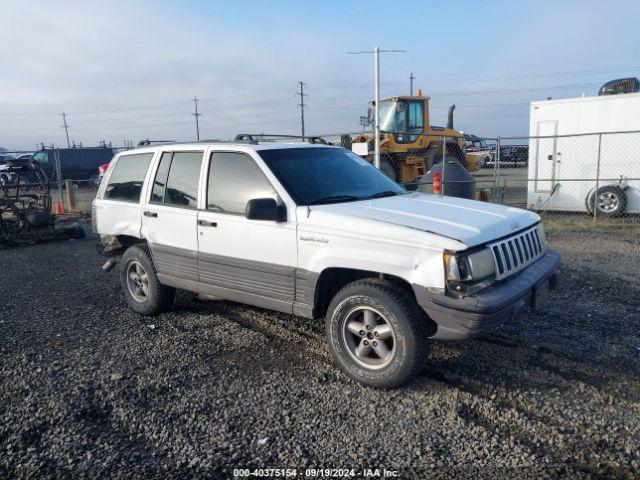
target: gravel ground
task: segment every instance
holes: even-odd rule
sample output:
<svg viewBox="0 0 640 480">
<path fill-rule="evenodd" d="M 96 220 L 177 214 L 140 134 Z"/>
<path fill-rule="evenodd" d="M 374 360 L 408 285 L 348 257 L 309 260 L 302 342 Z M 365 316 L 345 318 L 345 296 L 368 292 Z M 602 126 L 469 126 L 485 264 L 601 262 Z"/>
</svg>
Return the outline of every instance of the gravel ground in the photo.
<svg viewBox="0 0 640 480">
<path fill-rule="evenodd" d="M 479 340 L 457 343 L 434 342 L 424 374 L 408 387 L 390 392 L 365 388 L 347 379 L 332 365 L 323 337 L 322 323 L 225 302 L 199 301 L 188 293 L 180 293 L 174 311 L 149 320 L 127 310 L 115 273 L 103 273 L 91 239 L 0 251 L 0 293 L 0 478 L 72 477 L 111 478 L 186 477 L 231 478 L 233 468 L 297 468 L 300 476 L 306 468 L 355 468 L 358 479 L 364 468 L 396 469 L 400 478 L 636 478 L 640 469 L 640 291 L 637 262 L 629 263 L 628 249 L 638 249 L 638 236 L 607 243 L 597 235 L 562 232 L 550 241 L 564 256 L 562 284 L 541 312 L 526 314 L 517 324 Z"/>
</svg>

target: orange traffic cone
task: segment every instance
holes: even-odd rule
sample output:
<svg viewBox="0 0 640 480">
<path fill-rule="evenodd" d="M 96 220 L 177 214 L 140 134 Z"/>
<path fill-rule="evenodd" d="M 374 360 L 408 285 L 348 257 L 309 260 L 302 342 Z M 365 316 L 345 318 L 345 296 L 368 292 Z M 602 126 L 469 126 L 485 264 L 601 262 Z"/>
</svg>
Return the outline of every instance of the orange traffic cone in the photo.
<svg viewBox="0 0 640 480">
<path fill-rule="evenodd" d="M 441 188 L 441 174 L 440 172 L 436 172 L 433 176 L 433 193 L 438 195 L 442 193 Z"/>
<path fill-rule="evenodd" d="M 62 215 L 64 212 L 62 202 L 59 198 L 57 201 L 56 208 L 56 215 Z"/>
</svg>

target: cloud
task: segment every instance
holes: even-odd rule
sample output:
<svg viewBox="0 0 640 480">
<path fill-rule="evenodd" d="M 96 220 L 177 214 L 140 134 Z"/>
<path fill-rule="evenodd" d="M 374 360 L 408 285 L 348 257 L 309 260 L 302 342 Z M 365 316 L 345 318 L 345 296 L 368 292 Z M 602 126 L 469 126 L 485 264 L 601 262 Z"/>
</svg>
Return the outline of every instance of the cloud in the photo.
<svg viewBox="0 0 640 480">
<path fill-rule="evenodd" d="M 0 59 L 3 69 L 0 81 L 0 145 L 33 148 L 36 142 L 65 144 L 60 111 L 68 112 L 72 140 L 94 145 L 101 139 L 120 143 L 125 139 L 192 139 L 195 133 L 192 96 L 200 97 L 202 138 L 228 138 L 239 132 L 298 133 L 297 80 L 307 81 L 309 94 L 306 121 L 309 133 L 331 133 L 357 130 L 359 116 L 365 114 L 372 92 L 372 57 L 346 55 L 347 51 L 379 44 L 387 48 L 407 48 L 409 53 L 382 56 L 383 94 L 407 94 L 409 71 L 417 73 L 417 85 L 432 97 L 432 122 L 443 124 L 450 103 L 457 103 L 455 126 L 466 131 L 486 135 L 527 134 L 529 101 L 550 95 L 556 98 L 596 92 L 598 85 L 616 76 L 635 75 L 624 65 L 638 65 L 635 24 L 640 12 L 640 2 L 618 2 L 616 9 L 595 1 L 537 2 L 488 2 L 479 8 L 441 2 L 430 6 L 428 16 L 415 14 L 424 5 L 409 1 L 403 11 L 390 16 L 387 3 L 325 1 L 293 8 L 294 2 L 254 2 L 172 1 L 3 0 Z"/>
<path fill-rule="evenodd" d="M 298 131 L 298 115 L 295 93 L 297 80 L 313 79 L 312 84 L 319 85 L 349 81 L 349 69 L 344 46 L 335 41 L 325 32 L 310 32 L 291 24 L 284 28 L 274 21 L 269 29 L 248 26 L 239 28 L 220 17 L 176 16 L 151 2 L 96 2 L 78 1 L 56 2 L 11 2 L 3 8 L 3 23 L 9 27 L 0 31 L 0 43 L 12 47 L 3 49 L 0 60 L 5 67 L 0 92 L 0 129 L 4 133 L 3 144 L 30 147 L 39 140 L 61 144 L 64 138 L 59 111 L 68 111 L 72 139 L 92 144 L 102 139 L 118 142 L 122 139 L 170 138 L 191 139 L 194 134 L 191 98 L 196 94 L 201 100 L 201 131 L 205 137 L 226 137 L 245 130 Z M 333 127 L 328 121 L 315 129 Z"/>
</svg>

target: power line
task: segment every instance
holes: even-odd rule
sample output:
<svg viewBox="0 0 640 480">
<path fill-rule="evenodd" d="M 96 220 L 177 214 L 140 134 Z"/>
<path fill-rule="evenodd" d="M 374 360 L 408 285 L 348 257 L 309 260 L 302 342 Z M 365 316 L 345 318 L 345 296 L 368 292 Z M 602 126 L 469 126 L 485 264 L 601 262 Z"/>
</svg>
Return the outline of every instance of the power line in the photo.
<svg viewBox="0 0 640 480">
<path fill-rule="evenodd" d="M 304 141 L 305 137 L 305 131 L 304 110 L 305 106 L 304 102 L 304 98 L 308 96 L 308 95 L 304 93 L 304 89 L 305 83 L 301 81 L 296 82 L 299 84 L 300 88 L 300 92 L 295 94 L 300 97 L 300 103 L 299 105 L 301 109 L 301 130 L 302 138 Z"/>
<path fill-rule="evenodd" d="M 61 115 L 63 119 L 63 124 L 62 126 L 65 130 L 66 137 L 67 143 L 68 148 L 71 148 L 68 130 L 69 126 L 67 122 L 66 115 L 64 111 L 63 111 Z"/>
<path fill-rule="evenodd" d="M 194 100 L 195 109 L 195 113 L 191 114 L 195 116 L 196 128 L 197 139 L 199 142 L 200 138 L 199 127 L 199 122 L 198 117 L 202 115 L 201 113 L 198 113 L 198 98 L 194 95 L 193 102 Z"/>
</svg>

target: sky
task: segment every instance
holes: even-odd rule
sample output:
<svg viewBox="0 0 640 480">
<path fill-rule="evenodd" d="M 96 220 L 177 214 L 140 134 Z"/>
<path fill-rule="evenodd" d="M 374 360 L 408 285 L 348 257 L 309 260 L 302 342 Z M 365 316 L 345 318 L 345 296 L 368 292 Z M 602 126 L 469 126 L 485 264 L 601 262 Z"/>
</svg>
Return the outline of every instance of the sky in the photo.
<svg viewBox="0 0 640 480">
<path fill-rule="evenodd" d="M 430 98 L 431 124 L 444 125 L 449 104 L 456 104 L 455 128 L 488 137 L 528 134 L 529 102 L 549 97 L 562 98 L 596 94 L 600 85 L 614 78 L 640 76 L 640 44 L 637 31 L 640 1 L 619 0 L 612 9 L 605 1 L 370 1 L 146 0 L 1 0 L 0 59 L 0 146 L 12 149 L 33 149 L 39 144 L 65 146 L 66 140 L 61 113 L 66 111 L 71 141 L 92 146 L 103 140 L 118 145 L 147 138 L 154 140 L 191 140 L 196 137 L 193 96 L 199 99 L 200 138 L 230 138 L 240 133 L 300 134 L 299 81 L 305 81 L 305 121 L 308 135 L 360 131 L 359 119 L 373 97 L 373 58 L 371 54 L 351 55 L 347 52 L 381 48 L 407 51 L 381 55 L 381 95 L 409 94 L 409 74 L 416 75 L 414 85 Z"/>
</svg>

